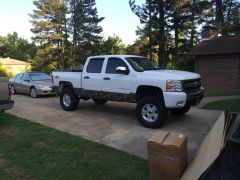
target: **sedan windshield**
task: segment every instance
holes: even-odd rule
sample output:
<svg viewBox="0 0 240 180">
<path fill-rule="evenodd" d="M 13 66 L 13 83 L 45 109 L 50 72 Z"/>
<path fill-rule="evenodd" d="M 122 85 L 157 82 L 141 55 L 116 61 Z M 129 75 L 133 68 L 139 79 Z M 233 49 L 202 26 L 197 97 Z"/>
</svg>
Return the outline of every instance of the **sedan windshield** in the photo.
<svg viewBox="0 0 240 180">
<path fill-rule="evenodd" d="M 126 59 L 128 62 L 132 67 L 135 71 L 140 72 L 150 70 L 160 70 L 160 67 L 156 64 L 154 62 L 150 61 L 147 59 L 143 57 L 127 57 Z"/>
<path fill-rule="evenodd" d="M 33 81 L 46 81 L 51 80 L 51 77 L 49 75 L 41 73 L 37 74 L 29 74 L 30 79 Z"/>
</svg>

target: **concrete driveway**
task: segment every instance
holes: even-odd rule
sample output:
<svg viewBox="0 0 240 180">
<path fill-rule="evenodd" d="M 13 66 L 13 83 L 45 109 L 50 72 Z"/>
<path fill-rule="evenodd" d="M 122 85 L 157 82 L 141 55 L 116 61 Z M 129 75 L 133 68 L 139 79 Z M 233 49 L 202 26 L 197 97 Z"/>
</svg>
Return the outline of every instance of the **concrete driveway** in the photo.
<svg viewBox="0 0 240 180">
<path fill-rule="evenodd" d="M 44 97 L 33 99 L 26 95 L 16 95 L 12 97 L 15 101 L 15 105 L 13 109 L 7 112 L 14 115 L 25 118 L 44 125 L 50 127 L 66 132 L 100 143 L 104 144 L 143 158 L 147 158 L 147 148 L 146 143 L 151 134 L 158 130 L 148 129 L 141 126 L 135 118 L 135 104 L 125 103 L 109 102 L 102 106 L 97 106 L 91 101 L 80 101 L 79 107 L 76 111 L 70 112 L 66 112 L 61 109 L 59 102 L 59 97 Z M 186 134 L 188 137 L 188 151 L 190 159 L 197 150 L 202 141 L 220 114 L 220 111 L 204 110 L 196 108 L 192 108 L 185 116 L 179 118 L 170 115 L 164 126 L 160 129 L 162 130 L 178 132 Z"/>
</svg>

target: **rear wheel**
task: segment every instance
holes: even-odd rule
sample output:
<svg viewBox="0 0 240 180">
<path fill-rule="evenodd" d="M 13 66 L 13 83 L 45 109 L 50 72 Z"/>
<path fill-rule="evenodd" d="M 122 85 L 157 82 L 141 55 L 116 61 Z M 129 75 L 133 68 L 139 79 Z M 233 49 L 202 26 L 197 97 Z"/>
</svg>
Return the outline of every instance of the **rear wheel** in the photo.
<svg viewBox="0 0 240 180">
<path fill-rule="evenodd" d="M 71 111 L 75 110 L 78 106 L 79 104 L 79 100 L 77 96 L 75 94 L 71 88 L 65 88 L 67 89 L 63 89 L 60 94 L 60 103 L 62 108 L 66 111 Z"/>
<path fill-rule="evenodd" d="M 107 101 L 108 100 L 100 99 L 93 98 L 94 103 L 97 105 L 104 105 Z"/>
<path fill-rule="evenodd" d="M 137 118 L 141 124 L 145 127 L 150 128 L 157 128 L 163 125 L 167 116 L 167 111 L 163 102 L 161 98 L 152 96 L 146 96 L 148 97 L 144 97 L 137 105 L 136 110 L 136 114 Z"/>
<path fill-rule="evenodd" d="M 191 106 L 185 106 L 182 108 L 174 108 L 168 109 L 170 113 L 171 113 L 176 116 L 181 116 L 188 112 L 190 110 Z"/>
<path fill-rule="evenodd" d="M 37 91 L 35 87 L 31 87 L 30 90 L 30 95 L 32 98 L 36 98 L 38 96 Z"/>
</svg>

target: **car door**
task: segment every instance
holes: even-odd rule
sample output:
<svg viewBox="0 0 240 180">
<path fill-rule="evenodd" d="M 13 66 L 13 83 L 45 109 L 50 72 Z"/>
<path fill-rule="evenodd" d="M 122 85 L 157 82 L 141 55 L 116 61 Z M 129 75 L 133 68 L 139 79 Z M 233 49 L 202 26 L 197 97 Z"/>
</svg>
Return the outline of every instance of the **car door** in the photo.
<svg viewBox="0 0 240 180">
<path fill-rule="evenodd" d="M 23 74 L 21 88 L 22 88 L 22 92 L 25 93 L 29 93 L 31 84 L 30 85 L 30 80 L 27 74 Z"/>
<path fill-rule="evenodd" d="M 128 65 L 123 61 L 123 59 L 115 57 L 110 57 L 109 59 L 108 57 L 105 73 L 103 77 L 102 90 L 104 92 L 111 92 L 125 94 L 129 94 L 132 92 L 133 76 L 131 73 L 127 74 L 123 74 L 116 72 L 116 68 L 119 67 L 125 67 L 128 69 L 129 69 Z"/>
<path fill-rule="evenodd" d="M 21 86 L 23 74 L 18 74 L 15 78 L 13 85 L 15 89 L 16 92 L 21 93 L 22 93 L 22 87 Z"/>
<path fill-rule="evenodd" d="M 103 57 L 99 58 L 91 58 L 87 63 L 87 68 L 86 66 L 82 74 L 82 87 L 84 90 L 88 90 L 93 92 L 94 93 L 93 91 L 99 91 L 100 93 L 102 86 L 101 87 L 102 77 L 102 69 L 104 61 L 105 58 L 101 58 Z"/>
</svg>

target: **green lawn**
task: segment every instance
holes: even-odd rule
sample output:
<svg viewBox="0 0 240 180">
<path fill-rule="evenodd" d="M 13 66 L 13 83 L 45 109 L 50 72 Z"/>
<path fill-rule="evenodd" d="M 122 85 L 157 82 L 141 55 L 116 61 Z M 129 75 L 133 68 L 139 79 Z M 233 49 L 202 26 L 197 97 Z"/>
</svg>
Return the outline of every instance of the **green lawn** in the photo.
<svg viewBox="0 0 240 180">
<path fill-rule="evenodd" d="M 204 95 L 205 97 L 218 96 L 227 96 L 240 95 L 240 91 L 236 91 L 224 90 L 213 90 L 207 89 L 204 91 Z"/>
<path fill-rule="evenodd" d="M 225 110 L 233 112 L 240 112 L 240 99 L 233 99 L 231 100 L 225 100 L 213 102 L 207 104 L 202 108 L 208 109 L 221 110 Z"/>
<path fill-rule="evenodd" d="M 92 179 L 121 179 L 123 180 L 128 179 L 133 180 L 148 179 L 148 165 L 147 161 L 118 150 L 99 144 L 65 133 L 49 128 L 43 126 L 5 113 L 0 113 L 0 179 L 80 179 L 85 180 Z"/>
</svg>

